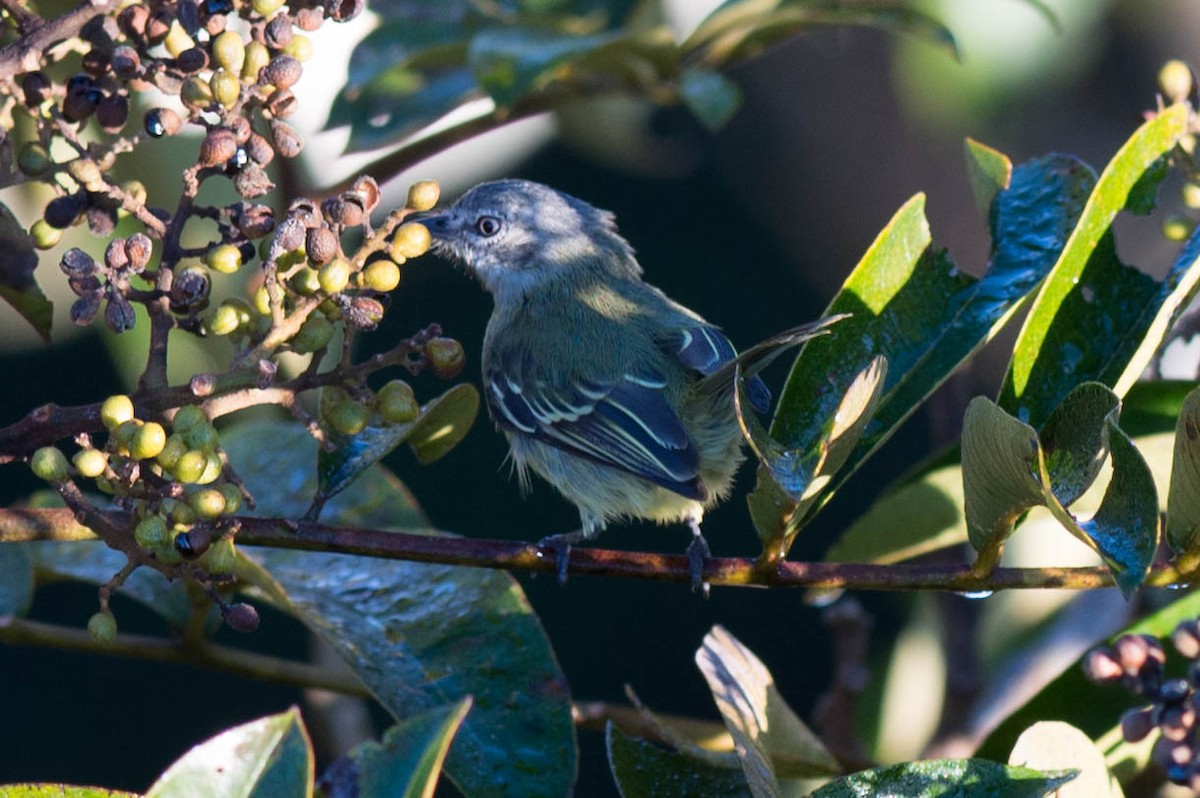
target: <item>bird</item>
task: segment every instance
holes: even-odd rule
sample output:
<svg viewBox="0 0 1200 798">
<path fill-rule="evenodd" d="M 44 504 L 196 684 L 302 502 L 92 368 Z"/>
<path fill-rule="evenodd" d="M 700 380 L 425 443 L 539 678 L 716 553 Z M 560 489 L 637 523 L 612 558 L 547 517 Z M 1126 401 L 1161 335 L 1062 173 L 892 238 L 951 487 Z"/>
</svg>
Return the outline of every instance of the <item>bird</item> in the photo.
<svg viewBox="0 0 1200 798">
<path fill-rule="evenodd" d="M 493 422 L 508 439 L 510 457 L 523 492 L 530 490 L 530 472 L 539 475 L 579 509 L 580 529 L 543 538 L 538 546 L 555 551 L 560 582 L 565 580 L 571 546 L 596 538 L 611 522 L 641 519 L 663 524 L 684 523 L 693 531 L 687 554 L 694 589 L 709 591 L 702 574 L 711 551 L 700 529 L 705 510 L 728 497 L 744 455 L 742 433 L 733 403 L 736 381 L 743 376 L 748 402 L 759 413 L 769 410 L 770 393 L 757 373 L 776 355 L 826 331 L 839 315 L 786 330 L 739 355 L 723 331 L 646 281 L 632 246 L 619 234 L 614 215 L 546 185 L 523 179 L 501 179 L 475 185 L 446 207 L 412 216 L 428 229 L 434 254 L 460 265 L 492 295 L 494 306 L 482 344 L 482 392 Z"/>
</svg>

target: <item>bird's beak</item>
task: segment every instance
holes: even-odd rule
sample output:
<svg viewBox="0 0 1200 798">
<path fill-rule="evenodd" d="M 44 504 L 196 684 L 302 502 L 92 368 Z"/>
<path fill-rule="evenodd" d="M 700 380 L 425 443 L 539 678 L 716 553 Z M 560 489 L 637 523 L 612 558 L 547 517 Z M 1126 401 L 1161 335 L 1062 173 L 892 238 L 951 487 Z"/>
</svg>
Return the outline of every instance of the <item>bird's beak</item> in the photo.
<svg viewBox="0 0 1200 798">
<path fill-rule="evenodd" d="M 447 219 L 445 213 L 439 210 L 430 210 L 426 211 L 421 211 L 410 214 L 405 217 L 405 222 L 418 222 L 424 225 L 429 231 L 432 237 L 438 238 L 440 232 L 444 234 L 447 227 Z"/>
</svg>

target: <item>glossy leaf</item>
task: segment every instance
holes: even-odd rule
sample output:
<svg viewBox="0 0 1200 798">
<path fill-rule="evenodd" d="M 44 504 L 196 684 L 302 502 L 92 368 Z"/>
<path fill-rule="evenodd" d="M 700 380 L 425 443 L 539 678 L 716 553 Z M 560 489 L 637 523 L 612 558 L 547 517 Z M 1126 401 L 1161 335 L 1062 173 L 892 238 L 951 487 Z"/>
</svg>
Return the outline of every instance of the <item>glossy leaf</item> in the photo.
<svg viewBox="0 0 1200 798">
<path fill-rule="evenodd" d="M 742 103 L 742 93 L 739 87 L 718 71 L 698 68 L 688 68 L 683 71 L 680 81 L 680 95 L 684 103 L 702 124 L 711 131 L 719 130 L 730 120 Z"/>
<path fill-rule="evenodd" d="M 802 0 L 726 0 L 702 22 L 683 44 L 684 55 L 701 58 L 708 67 L 718 67 L 755 54 L 783 39 L 817 26 L 843 25 L 875 27 L 892 32 L 911 35 L 940 47 L 956 58 L 958 54 L 954 37 L 946 27 L 926 14 L 888 2 L 815 4 Z"/>
<path fill-rule="evenodd" d="M 1010 159 L 1002 153 L 968 137 L 965 141 L 968 175 L 973 193 L 980 212 L 986 216 L 989 212 L 996 195 L 1010 186 L 1013 172 L 1013 166 Z"/>
<path fill-rule="evenodd" d="M 860 798 L 877 795 L 899 795 L 924 798 L 935 798 L 971 795 L 993 795 L 1008 798 L 1037 798 L 1054 794 L 1056 790 L 1071 781 L 1075 775 L 1073 771 L 1046 773 L 1021 767 L 1014 767 L 980 759 L 945 759 L 910 762 L 859 772 L 836 780 L 813 792 L 810 798 Z"/>
<path fill-rule="evenodd" d="M 965 512 L 970 540 L 979 555 L 973 569 L 984 575 L 998 563 L 1003 544 L 1020 516 L 1032 506 L 1045 505 L 1066 529 L 1096 550 L 1112 571 L 1117 584 L 1127 596 L 1143 582 L 1158 542 L 1158 494 L 1148 465 L 1115 421 L 1120 403 L 1107 387 L 1087 382 L 1068 394 L 1040 434 L 981 396 L 971 401 L 964 420 L 962 451 Z M 1111 456 L 1114 473 L 1094 516 L 1084 522 L 1065 509 L 1091 485 L 1106 457 Z"/>
<path fill-rule="evenodd" d="M 381 742 L 369 741 L 359 745 L 344 759 L 334 764 L 320 781 L 326 795 L 355 796 L 359 798 L 432 798 L 452 739 L 470 708 L 471 701 L 469 697 L 409 718 L 389 728 Z"/>
<path fill-rule="evenodd" d="M 38 784 L 32 783 L 0 785 L 0 795 L 4 798 L 141 798 L 138 794 L 123 791 L 92 787 L 44 783 Z"/>
<path fill-rule="evenodd" d="M 16 544 L 0 544 L 0 618 L 15 616 L 22 616 L 27 612 L 32 601 L 34 589 L 34 569 L 27 550 L 23 546 Z"/>
<path fill-rule="evenodd" d="M 446 773 L 465 795 L 482 796 L 513 794 L 567 794 L 575 776 L 576 749 L 567 685 L 540 624 L 514 579 L 505 572 L 321 553 L 241 547 L 259 566 L 239 575 L 272 602 L 301 619 L 331 645 L 390 713 L 400 721 L 472 696 L 475 702 L 453 741 L 445 766 Z M 261 425 L 222 433 L 230 457 L 258 502 L 258 514 L 296 518 L 317 483 L 311 468 L 316 445 L 303 430 L 292 424 Z M 428 527 L 405 488 L 381 468 L 373 468 L 327 504 L 324 519 L 331 523 L 376 527 L 405 526 L 410 531 Z"/>
<path fill-rule="evenodd" d="M 1147 174 L 1160 179 L 1159 163 L 1186 131 L 1188 107 L 1181 105 L 1170 108 L 1141 126 L 1115 156 L 1099 178 L 1076 227 L 1032 307 L 1017 342 L 998 403 L 1019 418 L 1039 427 L 1073 384 L 1088 380 L 1101 381 L 1123 394 L 1142 369 L 1134 360 L 1150 357 L 1143 346 L 1150 331 L 1164 326 L 1155 319 L 1164 303 L 1175 304 L 1194 290 L 1195 277 L 1187 275 L 1192 263 L 1180 267 L 1160 285 L 1150 277 L 1118 261 L 1111 225 L 1120 211 L 1128 207 L 1144 211 L 1157 181 L 1144 179 Z"/>
<path fill-rule="evenodd" d="M 814 734 L 782 699 L 769 672 L 760 660 L 721 626 L 713 626 L 696 655 L 696 662 L 708 684 L 721 715 L 734 741 L 734 745 L 752 794 L 756 796 L 779 795 L 779 787 L 775 761 L 787 762 L 787 775 L 828 775 L 840 772 L 840 767 Z"/>
<path fill-rule="evenodd" d="M 1098 798 L 1123 798 L 1123 794 L 1108 771 L 1103 754 L 1083 732 L 1067 723 L 1059 721 L 1042 721 L 1032 725 L 1021 734 L 1008 757 L 1008 764 L 1043 771 L 1079 770 L 1078 775 L 1071 781 L 1069 790 L 1077 795 Z"/>
<path fill-rule="evenodd" d="M 676 751 L 670 751 L 626 734 L 610 722 L 606 729 L 606 742 L 609 764 L 622 798 L 691 798 L 695 796 L 708 796 L 712 798 L 747 798 L 752 795 L 741 769 L 723 768 Z"/>
<path fill-rule="evenodd" d="M 1192 559 L 1200 555 L 1200 388 L 1190 392 L 1184 400 L 1177 419 L 1167 512 L 1167 538 L 1173 550 Z"/>
<path fill-rule="evenodd" d="M 410 423 L 390 425 L 370 426 L 354 436 L 330 435 L 335 447 L 332 451 L 320 448 L 317 455 L 320 500 L 324 501 L 342 490 L 361 474 L 403 443 L 408 442 L 419 463 L 427 464 L 444 455 L 466 435 L 478 412 L 479 392 L 470 384 L 460 383 L 421 408 L 420 415 Z"/>
<path fill-rule="evenodd" d="M 314 758 L 310 741 L 297 709 L 293 708 L 287 712 L 263 718 L 226 731 L 193 748 L 168 768 L 147 793 L 146 798 L 272 798 L 276 796 L 304 796 L 312 794 Z"/>
<path fill-rule="evenodd" d="M 1117 685 L 1101 687 L 1090 683 L 1083 674 L 1080 657 L 1032 698 L 997 725 L 980 746 L 975 755 L 988 758 L 1006 758 L 1021 733 L 1034 723 L 1050 718 L 1061 720 L 1078 728 L 1091 739 L 1098 740 L 1112 731 L 1122 713 L 1132 705 L 1129 691 Z M 1122 634 L 1148 634 L 1165 641 L 1179 622 L 1200 616 L 1200 591 L 1183 594 L 1180 599 L 1136 622 L 1109 638 L 1109 643 Z"/>
</svg>

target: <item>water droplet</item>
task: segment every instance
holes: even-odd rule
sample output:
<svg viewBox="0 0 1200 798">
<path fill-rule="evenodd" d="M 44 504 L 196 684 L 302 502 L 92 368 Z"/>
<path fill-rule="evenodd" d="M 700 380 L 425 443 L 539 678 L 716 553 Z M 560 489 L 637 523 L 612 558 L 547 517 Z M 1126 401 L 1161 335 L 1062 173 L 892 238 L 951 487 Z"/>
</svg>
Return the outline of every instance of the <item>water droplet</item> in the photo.
<svg viewBox="0 0 1200 798">
<path fill-rule="evenodd" d="M 838 588 L 836 589 L 813 589 L 807 592 L 804 600 L 807 605 L 818 608 L 824 608 L 829 606 L 836 602 L 845 592 L 843 589 Z"/>
<path fill-rule="evenodd" d="M 1166 589 L 1171 590 L 1189 590 L 1193 586 L 1189 583 L 1171 583 L 1162 586 L 1166 588 Z"/>
<path fill-rule="evenodd" d="M 980 600 L 985 599 L 993 595 L 995 591 L 989 590 L 982 590 L 978 591 L 961 591 L 956 594 L 962 597 L 973 600 Z"/>
</svg>

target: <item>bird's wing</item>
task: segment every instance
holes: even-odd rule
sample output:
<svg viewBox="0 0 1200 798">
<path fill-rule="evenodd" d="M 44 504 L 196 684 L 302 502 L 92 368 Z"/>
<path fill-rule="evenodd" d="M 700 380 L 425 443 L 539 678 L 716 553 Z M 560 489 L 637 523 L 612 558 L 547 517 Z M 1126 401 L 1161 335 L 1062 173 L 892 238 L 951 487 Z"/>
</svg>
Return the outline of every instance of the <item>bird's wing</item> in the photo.
<svg viewBox="0 0 1200 798">
<path fill-rule="evenodd" d="M 508 362 L 502 357 L 489 364 L 485 388 L 486 400 L 492 415 L 500 427 L 512 433 L 526 435 L 592 461 L 622 469 L 686 497 L 698 500 L 707 499 L 707 490 L 699 478 L 699 452 L 664 395 L 667 382 L 663 376 L 648 369 L 604 381 L 578 377 L 561 386 L 533 376 L 526 363 Z"/>
<path fill-rule="evenodd" d="M 659 340 L 660 347 L 668 354 L 675 357 L 687 368 L 704 376 L 713 374 L 736 359 L 738 355 L 732 344 L 719 328 L 698 322 L 694 325 L 678 327 L 670 331 Z M 756 411 L 765 413 L 769 410 L 771 394 L 764 382 L 756 375 L 746 379 L 747 395 L 751 405 Z M 729 385 L 732 386 L 732 372 Z"/>
</svg>

